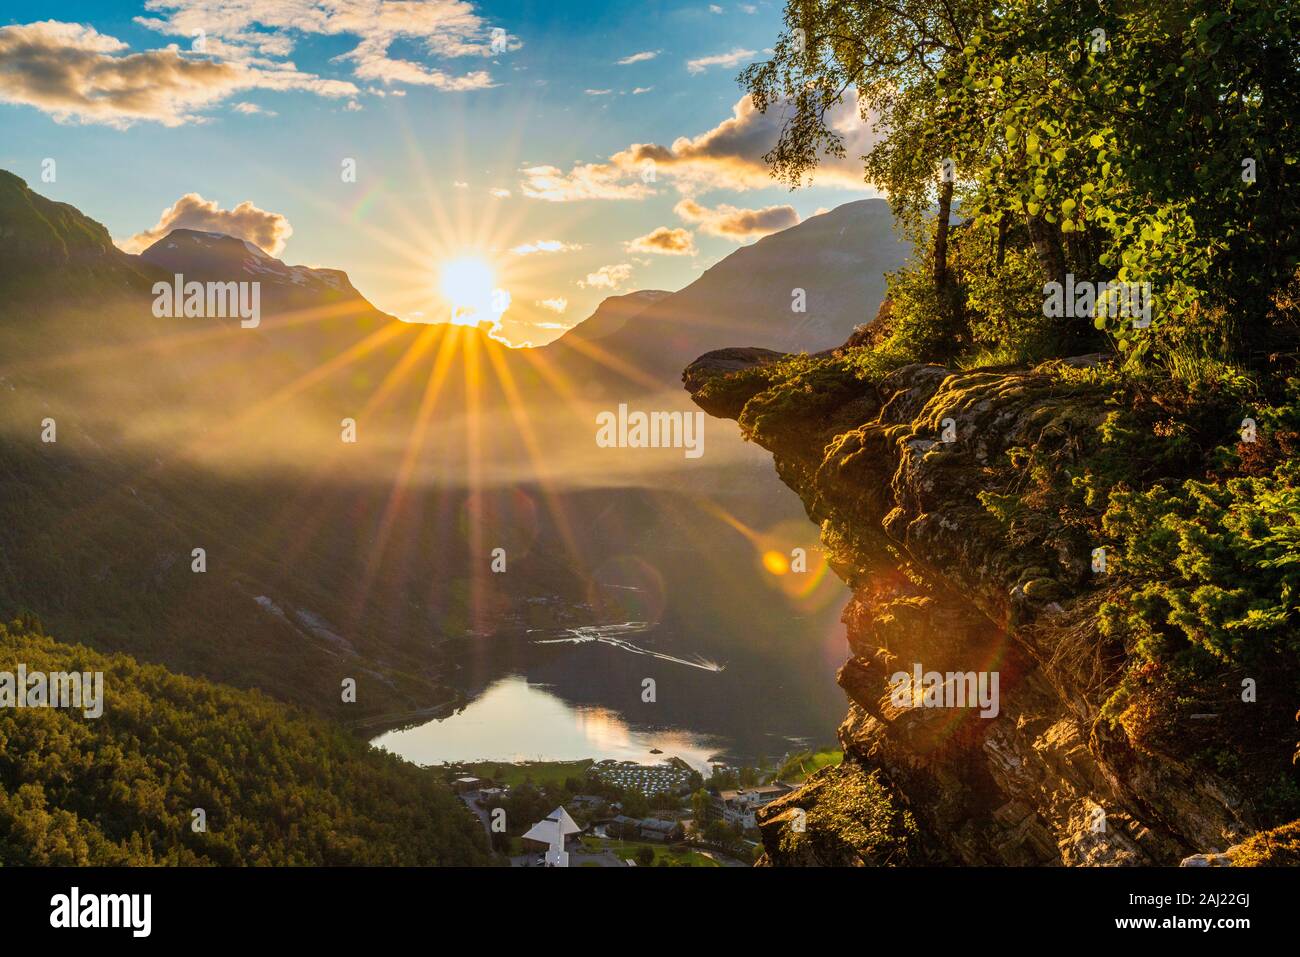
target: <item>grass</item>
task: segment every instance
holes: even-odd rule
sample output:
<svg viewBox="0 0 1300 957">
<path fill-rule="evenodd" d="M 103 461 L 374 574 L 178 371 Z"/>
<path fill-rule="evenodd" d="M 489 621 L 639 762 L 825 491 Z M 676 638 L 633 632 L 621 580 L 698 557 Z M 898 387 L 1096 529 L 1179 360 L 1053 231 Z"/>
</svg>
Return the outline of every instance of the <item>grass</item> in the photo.
<svg viewBox="0 0 1300 957">
<path fill-rule="evenodd" d="M 843 752 L 838 748 L 827 748 L 811 752 L 805 752 L 791 756 L 774 775 L 772 780 L 793 784 L 800 783 L 824 767 L 839 765 L 843 759 Z"/>
<path fill-rule="evenodd" d="M 663 845 L 658 843 L 627 840 L 602 839 L 584 835 L 581 839 L 584 850 L 599 852 L 607 850 L 614 852 L 620 859 L 635 859 L 640 848 L 649 848 L 655 853 L 654 866 L 659 866 L 661 862 L 676 866 L 703 867 L 720 867 L 719 863 L 698 851 L 678 846 Z"/>
</svg>

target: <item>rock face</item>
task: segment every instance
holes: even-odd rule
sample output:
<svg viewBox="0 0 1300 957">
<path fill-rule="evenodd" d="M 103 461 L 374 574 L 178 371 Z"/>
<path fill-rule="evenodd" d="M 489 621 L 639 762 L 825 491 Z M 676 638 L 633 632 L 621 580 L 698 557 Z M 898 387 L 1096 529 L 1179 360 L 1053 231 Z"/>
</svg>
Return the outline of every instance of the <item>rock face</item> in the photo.
<svg viewBox="0 0 1300 957">
<path fill-rule="evenodd" d="M 904 367 L 873 383 L 846 376 L 771 390 L 783 357 L 760 350 L 730 350 L 703 356 L 684 373 L 687 389 L 710 415 L 737 419 L 746 436 L 773 453 L 779 476 L 801 496 L 839 575 L 854 589 L 843 615 L 850 655 L 837 676 L 851 704 L 839 732 L 846 763 L 823 771 L 758 815 L 768 864 L 890 864 L 878 843 L 823 839 L 825 834 L 865 833 L 846 816 L 845 787 L 871 773 L 914 821 L 919 838 L 906 859 L 913 863 L 1044 865 L 1177 864 L 1194 853 L 1222 851 L 1256 829 L 1247 804 L 1228 782 L 1189 767 L 1176 757 L 1139 748 L 1097 716 L 1103 690 L 1125 660 L 1123 649 L 1108 645 L 1093 623 L 1106 586 L 1093 574 L 1092 541 L 1065 522 L 1043 522 L 1040 536 L 1011 545 L 980 497 L 1007 488 L 1007 450 L 1038 445 L 1069 453 L 1105 416 L 1105 398 L 1087 385 L 1038 372 L 957 372 L 931 364 Z M 915 668 L 941 674 L 949 691 L 967 675 L 998 675 L 996 715 L 983 716 L 977 707 L 927 707 L 924 699 L 893 693 Z M 807 826 L 802 836 L 793 827 L 799 817 Z"/>
</svg>

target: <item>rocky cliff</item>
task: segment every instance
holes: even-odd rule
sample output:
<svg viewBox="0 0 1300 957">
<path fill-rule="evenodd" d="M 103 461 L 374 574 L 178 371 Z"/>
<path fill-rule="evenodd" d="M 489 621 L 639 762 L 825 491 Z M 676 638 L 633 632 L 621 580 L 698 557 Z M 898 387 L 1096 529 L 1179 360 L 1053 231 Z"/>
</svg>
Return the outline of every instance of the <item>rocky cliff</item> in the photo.
<svg viewBox="0 0 1300 957">
<path fill-rule="evenodd" d="M 1139 488 L 1194 471 L 1207 440 L 1192 423 L 1176 442 L 1159 437 L 1168 410 L 1119 401 L 1096 356 L 1060 361 L 1032 370 L 963 371 L 918 364 L 875 375 L 854 366 L 851 349 L 810 358 L 753 349 L 729 349 L 707 354 L 688 367 L 683 380 L 696 402 L 713 416 L 736 419 L 745 436 L 772 452 L 780 478 L 800 495 L 836 570 L 854 592 L 843 615 L 850 655 L 837 675 L 850 703 L 839 733 L 846 759 L 759 813 L 766 864 L 1176 864 L 1198 853 L 1215 854 L 1289 817 L 1260 796 L 1290 771 L 1294 673 L 1288 671 L 1272 704 L 1244 701 L 1242 668 L 1225 663 L 1189 674 L 1159 668 L 1141 658 L 1121 631 L 1103 628 L 1103 608 L 1126 601 L 1136 584 L 1115 561 L 1128 553 L 1112 543 L 1086 486 L 1109 458 L 1122 458 L 1126 481 Z M 997 674 L 997 709 L 950 706 L 955 685 Z M 943 678 L 933 697 L 897 690 L 916 669 Z M 1117 445 L 1113 432 L 1156 435 L 1147 453 L 1139 440 Z M 1231 751 L 1263 757 L 1235 763 L 1213 758 Z M 1223 431 L 1223 415 L 1203 427 Z"/>
</svg>

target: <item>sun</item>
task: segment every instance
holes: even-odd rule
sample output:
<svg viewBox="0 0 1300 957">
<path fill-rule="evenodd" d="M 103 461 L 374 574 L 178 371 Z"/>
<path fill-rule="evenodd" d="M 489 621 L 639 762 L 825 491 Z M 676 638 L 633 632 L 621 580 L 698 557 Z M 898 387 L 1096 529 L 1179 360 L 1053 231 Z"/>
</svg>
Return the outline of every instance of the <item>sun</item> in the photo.
<svg viewBox="0 0 1300 957">
<path fill-rule="evenodd" d="M 462 257 L 444 262 L 440 268 L 439 281 L 439 292 L 451 309 L 452 323 L 466 325 L 475 325 L 484 319 L 493 317 L 499 310 L 494 308 L 499 294 L 494 289 L 494 276 L 492 268 L 482 259 L 475 257 Z"/>
</svg>

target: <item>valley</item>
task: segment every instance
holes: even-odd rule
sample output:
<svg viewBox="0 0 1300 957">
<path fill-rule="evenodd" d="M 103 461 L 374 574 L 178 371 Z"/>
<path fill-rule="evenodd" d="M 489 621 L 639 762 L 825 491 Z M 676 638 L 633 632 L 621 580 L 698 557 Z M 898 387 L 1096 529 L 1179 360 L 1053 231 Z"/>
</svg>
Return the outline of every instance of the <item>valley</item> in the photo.
<svg viewBox="0 0 1300 957">
<path fill-rule="evenodd" d="M 736 295 L 737 268 L 724 261 L 690 291 L 691 309 L 670 309 L 675 293 L 615 297 L 581 328 L 540 350 L 508 350 L 475 328 L 403 324 L 375 310 L 338 271 L 286 266 L 247 243 L 207 231 L 177 230 L 137 258 L 119 253 L 96 223 L 42 199 L 14 177 L 0 173 L 8 235 L 29 237 L 7 251 L 8 285 L 16 291 L 11 313 L 30 321 L 0 323 L 0 475 L 7 520 L 0 527 L 0 616 L 35 615 L 53 634 L 238 688 L 254 689 L 342 723 L 358 735 L 420 738 L 418 726 L 453 729 L 513 689 L 558 713 L 557 742 L 592 714 L 605 714 L 648 742 L 689 741 L 697 763 L 709 757 L 778 757 L 800 742 L 826 739 L 832 730 L 830 641 L 837 588 L 821 563 L 783 578 L 770 570 L 770 554 L 810 547 L 798 501 L 773 478 L 758 453 L 724 432 L 705 449 L 697 426 L 664 443 L 598 440 L 598 410 L 634 406 L 666 422 L 701 419 L 646 336 L 644 309 L 684 354 L 727 333 L 691 320 Z M 158 313 L 152 292 L 178 276 L 195 283 L 257 282 L 260 322 L 215 316 L 196 327 Z M 420 763 L 502 757 L 517 750 L 485 740 L 480 751 L 411 747 Z M 42 276 L 74 254 L 90 286 L 55 294 Z M 861 228 L 875 231 L 880 204 L 864 203 L 835 214 L 868 213 Z M 730 313 L 758 322 L 749 285 Z M 58 442 L 42 442 L 36 425 L 49 416 L 58 422 Z M 653 706 L 639 699 L 647 677 L 659 684 Z M 844 331 L 869 307 L 840 309 Z M 339 420 L 350 422 L 355 442 L 340 442 Z M 801 259 L 786 248 L 771 253 L 774 262 Z M 195 548 L 204 549 L 203 572 L 191 566 Z M 860 273 L 843 258 L 834 264 L 844 275 Z"/>
</svg>

